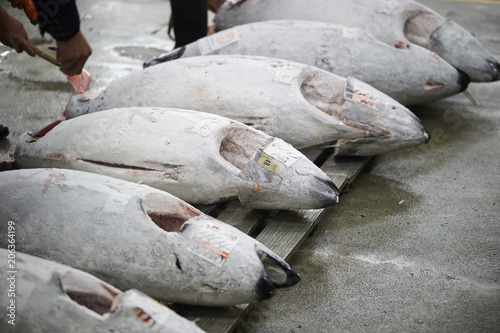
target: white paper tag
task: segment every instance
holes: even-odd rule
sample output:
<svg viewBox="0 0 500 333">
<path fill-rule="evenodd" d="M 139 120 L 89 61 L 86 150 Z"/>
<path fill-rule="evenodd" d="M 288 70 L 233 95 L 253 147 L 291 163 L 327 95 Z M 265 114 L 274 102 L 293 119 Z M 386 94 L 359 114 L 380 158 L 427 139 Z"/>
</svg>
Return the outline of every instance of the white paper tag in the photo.
<svg viewBox="0 0 500 333">
<path fill-rule="evenodd" d="M 353 91 L 352 100 L 361 104 L 363 104 L 375 110 L 379 110 L 380 102 L 380 96 L 379 91 L 372 87 L 361 82 L 356 80 L 352 82 L 352 87 Z"/>
<path fill-rule="evenodd" d="M 274 142 L 263 150 L 263 152 L 285 165 L 286 167 L 290 167 L 292 165 L 301 157 L 301 153 L 297 151 L 291 146 L 280 140 L 275 140 Z"/>
<path fill-rule="evenodd" d="M 276 71 L 276 72 L 275 76 L 273 80 L 279 82 L 287 84 L 291 84 L 294 78 L 295 77 L 299 74 L 301 70 L 295 67 L 289 66 L 280 66 Z"/>
<path fill-rule="evenodd" d="M 214 34 L 200 39 L 197 42 L 201 55 L 205 55 L 210 53 L 216 50 L 231 44 L 239 41 L 239 35 L 237 30 L 233 28 L 234 29 L 228 29 Z"/>
<path fill-rule="evenodd" d="M 220 125 L 217 121 L 209 119 L 207 119 L 197 123 L 191 130 L 193 132 L 205 137 L 209 136 L 211 132 L 215 129 Z"/>
<path fill-rule="evenodd" d="M 198 234 L 193 238 L 193 242 L 188 250 L 196 255 L 204 259 L 218 267 L 221 267 L 226 261 L 231 251 L 237 244 L 239 240 L 239 237 L 225 230 L 221 229 L 217 226 L 210 224 L 205 228 L 200 230 Z"/>
</svg>

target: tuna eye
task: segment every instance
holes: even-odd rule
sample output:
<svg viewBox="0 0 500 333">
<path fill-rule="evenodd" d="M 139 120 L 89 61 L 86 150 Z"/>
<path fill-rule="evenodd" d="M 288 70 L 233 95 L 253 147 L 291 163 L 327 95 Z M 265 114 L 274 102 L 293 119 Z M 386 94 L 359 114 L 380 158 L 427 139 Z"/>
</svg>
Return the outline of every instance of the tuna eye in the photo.
<svg viewBox="0 0 500 333">
<path fill-rule="evenodd" d="M 172 214 L 164 214 L 156 212 L 149 212 L 148 214 L 152 221 L 158 226 L 162 229 L 168 232 L 180 232 L 184 223 L 188 220 L 184 217 Z"/>
<path fill-rule="evenodd" d="M 66 294 L 74 301 L 79 304 L 86 307 L 91 310 L 101 315 L 103 315 L 111 310 L 112 301 L 98 294 L 80 292 L 76 291 L 66 290 Z"/>
</svg>

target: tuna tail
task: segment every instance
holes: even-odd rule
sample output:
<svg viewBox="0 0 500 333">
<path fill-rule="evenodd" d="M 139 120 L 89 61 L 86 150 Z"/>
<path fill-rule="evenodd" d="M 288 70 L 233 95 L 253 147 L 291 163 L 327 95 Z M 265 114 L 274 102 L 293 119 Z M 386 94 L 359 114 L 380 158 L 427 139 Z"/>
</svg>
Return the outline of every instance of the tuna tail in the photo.
<svg viewBox="0 0 500 333">
<path fill-rule="evenodd" d="M 429 49 L 435 52 L 459 70 L 468 75 L 472 82 L 488 82 L 500 80 L 500 64 L 486 48 L 471 34 L 462 27 L 453 21 L 447 20 L 431 34 L 429 42 Z"/>
<path fill-rule="evenodd" d="M 183 57 L 181 56 L 185 53 L 186 47 L 184 46 L 177 48 L 167 53 L 163 54 L 159 56 L 146 61 L 143 64 L 143 68 L 145 68 L 156 65 L 166 62 L 174 60 Z"/>
</svg>

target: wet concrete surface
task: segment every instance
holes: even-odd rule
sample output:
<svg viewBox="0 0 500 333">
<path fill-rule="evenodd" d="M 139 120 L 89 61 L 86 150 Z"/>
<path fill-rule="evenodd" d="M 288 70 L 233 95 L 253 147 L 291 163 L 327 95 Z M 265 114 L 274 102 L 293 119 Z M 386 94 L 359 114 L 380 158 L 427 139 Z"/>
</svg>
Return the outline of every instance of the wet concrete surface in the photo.
<svg viewBox="0 0 500 333">
<path fill-rule="evenodd" d="M 302 280 L 297 286 L 279 291 L 273 298 L 258 305 L 237 330 L 244 332 L 500 332 L 500 93 L 500 83 L 472 84 L 468 90 L 476 101 L 476 106 L 462 94 L 429 105 L 412 108 L 431 134 L 430 144 L 375 157 L 334 207 L 329 208 L 314 234 L 307 239 L 289 262 L 301 274 Z M 93 54 L 85 67 L 94 78 L 88 90 L 97 93 L 113 79 L 142 68 L 143 59 L 173 48 L 174 43 L 167 38 L 166 30 L 170 9 L 168 1 L 77 1 L 82 19 L 82 29 L 93 48 Z M 62 117 L 62 112 L 74 89 L 56 67 L 41 59 L 18 54 L 0 45 L 0 122 L 12 130 L 7 140 L 0 141 L 0 159 L 8 159 L 20 134 L 32 129 L 40 128 Z M 448 1 L 426 0 L 421 2 L 462 25 L 479 39 L 500 60 L 500 1 Z M 25 23 L 34 44 L 44 47 L 56 44 L 48 36 L 41 38 L 36 28 L 30 25 L 22 12 L 8 7 L 9 12 Z"/>
</svg>

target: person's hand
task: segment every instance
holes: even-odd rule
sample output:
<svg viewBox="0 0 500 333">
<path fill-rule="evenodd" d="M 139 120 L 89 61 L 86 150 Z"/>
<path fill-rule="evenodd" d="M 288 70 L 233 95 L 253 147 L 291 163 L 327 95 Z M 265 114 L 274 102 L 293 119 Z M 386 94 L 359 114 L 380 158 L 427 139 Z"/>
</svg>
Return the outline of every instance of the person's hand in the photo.
<svg viewBox="0 0 500 333">
<path fill-rule="evenodd" d="M 15 8 L 22 9 L 24 8 L 24 5 L 20 3 L 22 2 L 19 0 L 8 0 L 11 4 L 11 6 Z"/>
<path fill-rule="evenodd" d="M 57 60 L 61 65 L 60 70 L 65 74 L 69 76 L 80 74 L 87 60 L 93 51 L 80 30 L 76 35 L 67 40 L 57 40 Z"/>
<path fill-rule="evenodd" d="M 226 1 L 224 0 L 207 0 L 207 5 L 208 9 L 215 13 L 217 13 L 218 10 L 222 4 Z"/>
<path fill-rule="evenodd" d="M 35 52 L 31 46 L 29 42 L 28 36 L 26 31 L 21 23 L 9 15 L 4 9 L 0 7 L 0 42 L 7 46 L 14 48 L 18 53 L 25 51 L 31 56 L 35 56 Z"/>
</svg>

